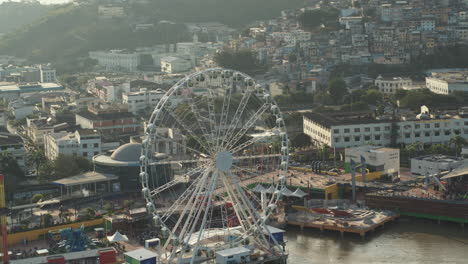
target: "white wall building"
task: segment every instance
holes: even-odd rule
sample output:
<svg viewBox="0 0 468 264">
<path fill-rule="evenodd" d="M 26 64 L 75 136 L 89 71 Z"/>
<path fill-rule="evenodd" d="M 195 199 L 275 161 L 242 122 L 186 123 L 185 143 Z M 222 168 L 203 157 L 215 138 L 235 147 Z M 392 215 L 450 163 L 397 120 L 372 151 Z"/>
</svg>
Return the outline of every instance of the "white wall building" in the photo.
<svg viewBox="0 0 468 264">
<path fill-rule="evenodd" d="M 432 72 L 430 77 L 426 77 L 426 87 L 433 92 L 439 94 L 445 94 L 445 95 L 453 93 L 455 91 L 461 91 L 468 92 L 468 70 L 464 71 L 440 72 Z"/>
<path fill-rule="evenodd" d="M 374 84 L 379 88 L 379 91 L 385 94 L 391 94 L 395 93 L 398 89 L 403 89 L 403 87 L 412 85 L 412 81 L 410 78 L 398 77 L 385 78 L 379 75 L 376 79 Z"/>
<path fill-rule="evenodd" d="M 394 143 L 411 144 L 417 142 L 428 144 L 441 143 L 447 143 L 454 136 L 459 135 L 468 140 L 468 115 L 463 113 L 459 114 L 440 116 L 431 116 L 419 115 L 415 117 L 407 118 L 403 117 L 394 121 L 389 118 L 385 119 L 376 119 L 369 116 L 369 114 L 341 113 L 335 114 L 309 113 L 304 116 L 303 121 L 303 125 L 304 133 L 309 136 L 316 145 L 324 145 L 332 147 L 341 148 L 359 146 L 367 144 L 387 146 L 391 144 L 393 136 Z"/>
<path fill-rule="evenodd" d="M 134 114 L 138 112 L 146 109 L 155 107 L 159 101 L 166 92 L 160 89 L 154 90 L 147 90 L 146 88 L 142 88 L 137 92 L 130 92 L 122 95 L 122 103 L 128 104 L 128 111 Z"/>
<path fill-rule="evenodd" d="M 411 170 L 412 174 L 419 175 L 430 175 L 437 174 L 444 171 L 449 171 L 459 166 L 463 163 L 463 158 L 452 157 L 443 155 L 428 155 L 411 159 Z"/>
<path fill-rule="evenodd" d="M 112 18 L 118 17 L 122 17 L 125 15 L 124 10 L 125 9 L 121 6 L 105 5 L 101 5 L 99 6 L 98 7 L 98 13 L 99 17 L 107 19 Z"/>
<path fill-rule="evenodd" d="M 135 52 L 129 52 L 122 50 L 111 50 L 109 51 L 95 51 L 89 52 L 89 57 L 98 61 L 98 64 L 104 67 L 109 71 L 137 71 L 137 68 L 140 64 L 140 54 Z"/>
<path fill-rule="evenodd" d="M 44 148 L 46 157 L 52 160 L 56 159 L 60 154 L 64 155 L 68 155 L 81 156 L 91 160 L 93 156 L 97 155 L 101 153 L 101 138 L 100 133 L 95 130 L 88 130 L 84 129 L 82 130 L 78 130 L 74 133 L 65 132 L 51 133 L 44 135 Z"/>
<path fill-rule="evenodd" d="M 360 163 L 361 156 L 365 158 L 366 162 L 366 166 L 371 172 L 378 171 L 384 174 L 396 176 L 400 174 L 400 150 L 395 148 L 389 148 L 377 146 L 363 146 L 345 149 L 345 162 L 349 164 L 352 158 L 356 163 Z"/>
<path fill-rule="evenodd" d="M 185 72 L 190 70 L 192 66 L 192 63 L 188 60 L 176 57 L 171 56 L 167 57 L 161 58 L 161 71 L 163 72 L 170 73 L 174 73 Z"/>
</svg>

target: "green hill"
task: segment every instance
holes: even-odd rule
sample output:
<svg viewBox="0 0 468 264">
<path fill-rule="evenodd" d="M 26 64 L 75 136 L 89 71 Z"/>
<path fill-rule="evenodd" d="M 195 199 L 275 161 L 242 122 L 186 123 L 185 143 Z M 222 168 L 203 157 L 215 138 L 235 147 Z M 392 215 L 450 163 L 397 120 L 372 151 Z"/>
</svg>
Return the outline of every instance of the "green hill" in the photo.
<svg viewBox="0 0 468 264">
<path fill-rule="evenodd" d="M 0 34 L 8 33 L 24 25 L 26 25 L 34 21 L 42 16 L 52 9 L 53 9 L 53 6 L 47 5 L 42 5 L 37 2 L 26 3 L 18 2 L 4 2 L 0 4 Z"/>
<path fill-rule="evenodd" d="M 146 4 L 129 3 L 124 5 L 126 17 L 117 19 L 102 19 L 98 17 L 96 4 L 86 4 L 76 5 L 72 4 L 57 6 L 44 16 L 32 23 L 4 36 L 0 41 L 0 54 L 14 55 L 27 58 L 34 62 L 52 62 L 61 71 L 75 71 L 80 70 L 89 62 L 84 59 L 89 51 L 94 50 L 118 48 L 133 49 L 137 47 L 148 46 L 164 43 L 172 43 L 178 41 L 185 41 L 190 39 L 182 23 L 189 22 L 202 22 L 217 21 L 234 26 L 242 26 L 255 20 L 275 17 L 279 15 L 281 10 L 300 6 L 302 0 L 159 0 L 152 0 Z M 135 32 L 131 28 L 138 23 L 152 23 L 156 25 L 151 31 Z M 168 20 L 176 22 L 175 24 L 166 23 L 158 24 L 160 20 Z"/>
</svg>

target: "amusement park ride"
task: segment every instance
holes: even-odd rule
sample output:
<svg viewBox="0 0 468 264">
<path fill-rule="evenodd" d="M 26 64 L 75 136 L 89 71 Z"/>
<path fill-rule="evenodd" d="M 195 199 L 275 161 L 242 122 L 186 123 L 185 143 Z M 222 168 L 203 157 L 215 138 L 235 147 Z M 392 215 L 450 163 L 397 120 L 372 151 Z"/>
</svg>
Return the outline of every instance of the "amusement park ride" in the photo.
<svg viewBox="0 0 468 264">
<path fill-rule="evenodd" d="M 275 238 L 267 225 L 268 218 L 276 209 L 282 193 L 277 191 L 268 196 L 268 202 L 263 202 L 243 183 L 244 179 L 258 177 L 265 172 L 271 172 L 277 190 L 281 190 L 285 183 L 289 156 L 288 139 L 282 114 L 266 88 L 247 75 L 238 71 L 217 68 L 209 69 L 186 76 L 167 91 L 155 108 L 147 124 L 140 161 L 141 171 L 142 192 L 147 202 L 147 210 L 152 216 L 152 221 L 162 236 L 161 245 L 158 250 L 159 263 L 210 263 L 230 252 L 251 252 L 250 256 L 242 255 L 242 263 L 272 261 L 285 262 L 287 258 L 284 248 Z M 188 142 L 184 146 L 174 143 L 176 148 L 186 148 L 185 156 L 171 156 L 166 160 L 157 159 L 155 151 L 160 135 L 160 128 L 169 128 L 180 133 Z M 259 128 L 266 132 L 264 136 L 251 136 Z M 180 184 L 184 178 L 186 184 Z"/>
</svg>

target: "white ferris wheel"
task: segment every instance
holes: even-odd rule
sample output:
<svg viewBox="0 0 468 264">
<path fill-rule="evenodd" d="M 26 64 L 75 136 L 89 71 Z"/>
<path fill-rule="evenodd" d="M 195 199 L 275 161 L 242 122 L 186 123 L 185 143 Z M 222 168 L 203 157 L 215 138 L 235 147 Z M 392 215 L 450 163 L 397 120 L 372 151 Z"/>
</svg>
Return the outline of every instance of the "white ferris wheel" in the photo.
<svg viewBox="0 0 468 264">
<path fill-rule="evenodd" d="M 266 226 L 269 216 L 277 210 L 277 204 L 281 198 L 281 190 L 284 186 L 288 163 L 288 139 L 282 114 L 266 88 L 245 74 L 237 71 L 215 68 L 191 74 L 178 82 L 164 94 L 152 113 L 147 125 L 140 158 L 142 191 L 147 203 L 147 210 L 151 215 L 156 229 L 162 236 L 159 255 L 161 263 L 199 263 L 211 260 L 218 251 L 241 246 L 248 247 L 271 256 L 282 256 L 283 251 Z M 251 191 L 252 185 L 260 184 L 270 185 L 270 193 L 259 195 Z"/>
</svg>

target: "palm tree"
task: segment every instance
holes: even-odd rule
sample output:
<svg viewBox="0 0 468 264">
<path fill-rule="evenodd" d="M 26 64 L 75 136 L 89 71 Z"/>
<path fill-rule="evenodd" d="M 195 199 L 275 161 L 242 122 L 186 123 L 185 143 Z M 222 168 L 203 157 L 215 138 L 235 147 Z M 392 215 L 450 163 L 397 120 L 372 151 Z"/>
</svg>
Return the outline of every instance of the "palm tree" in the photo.
<svg viewBox="0 0 468 264">
<path fill-rule="evenodd" d="M 457 136 L 452 137 L 449 142 L 449 145 L 454 147 L 456 152 L 456 157 L 461 151 L 462 147 L 468 144 L 468 141 L 459 135 L 455 135 Z"/>
<path fill-rule="evenodd" d="M 43 163 L 47 161 L 44 151 L 34 148 L 28 154 L 28 160 L 30 164 L 35 166 L 36 171 L 36 175 L 40 174 L 39 173 L 39 169 Z"/>
</svg>

